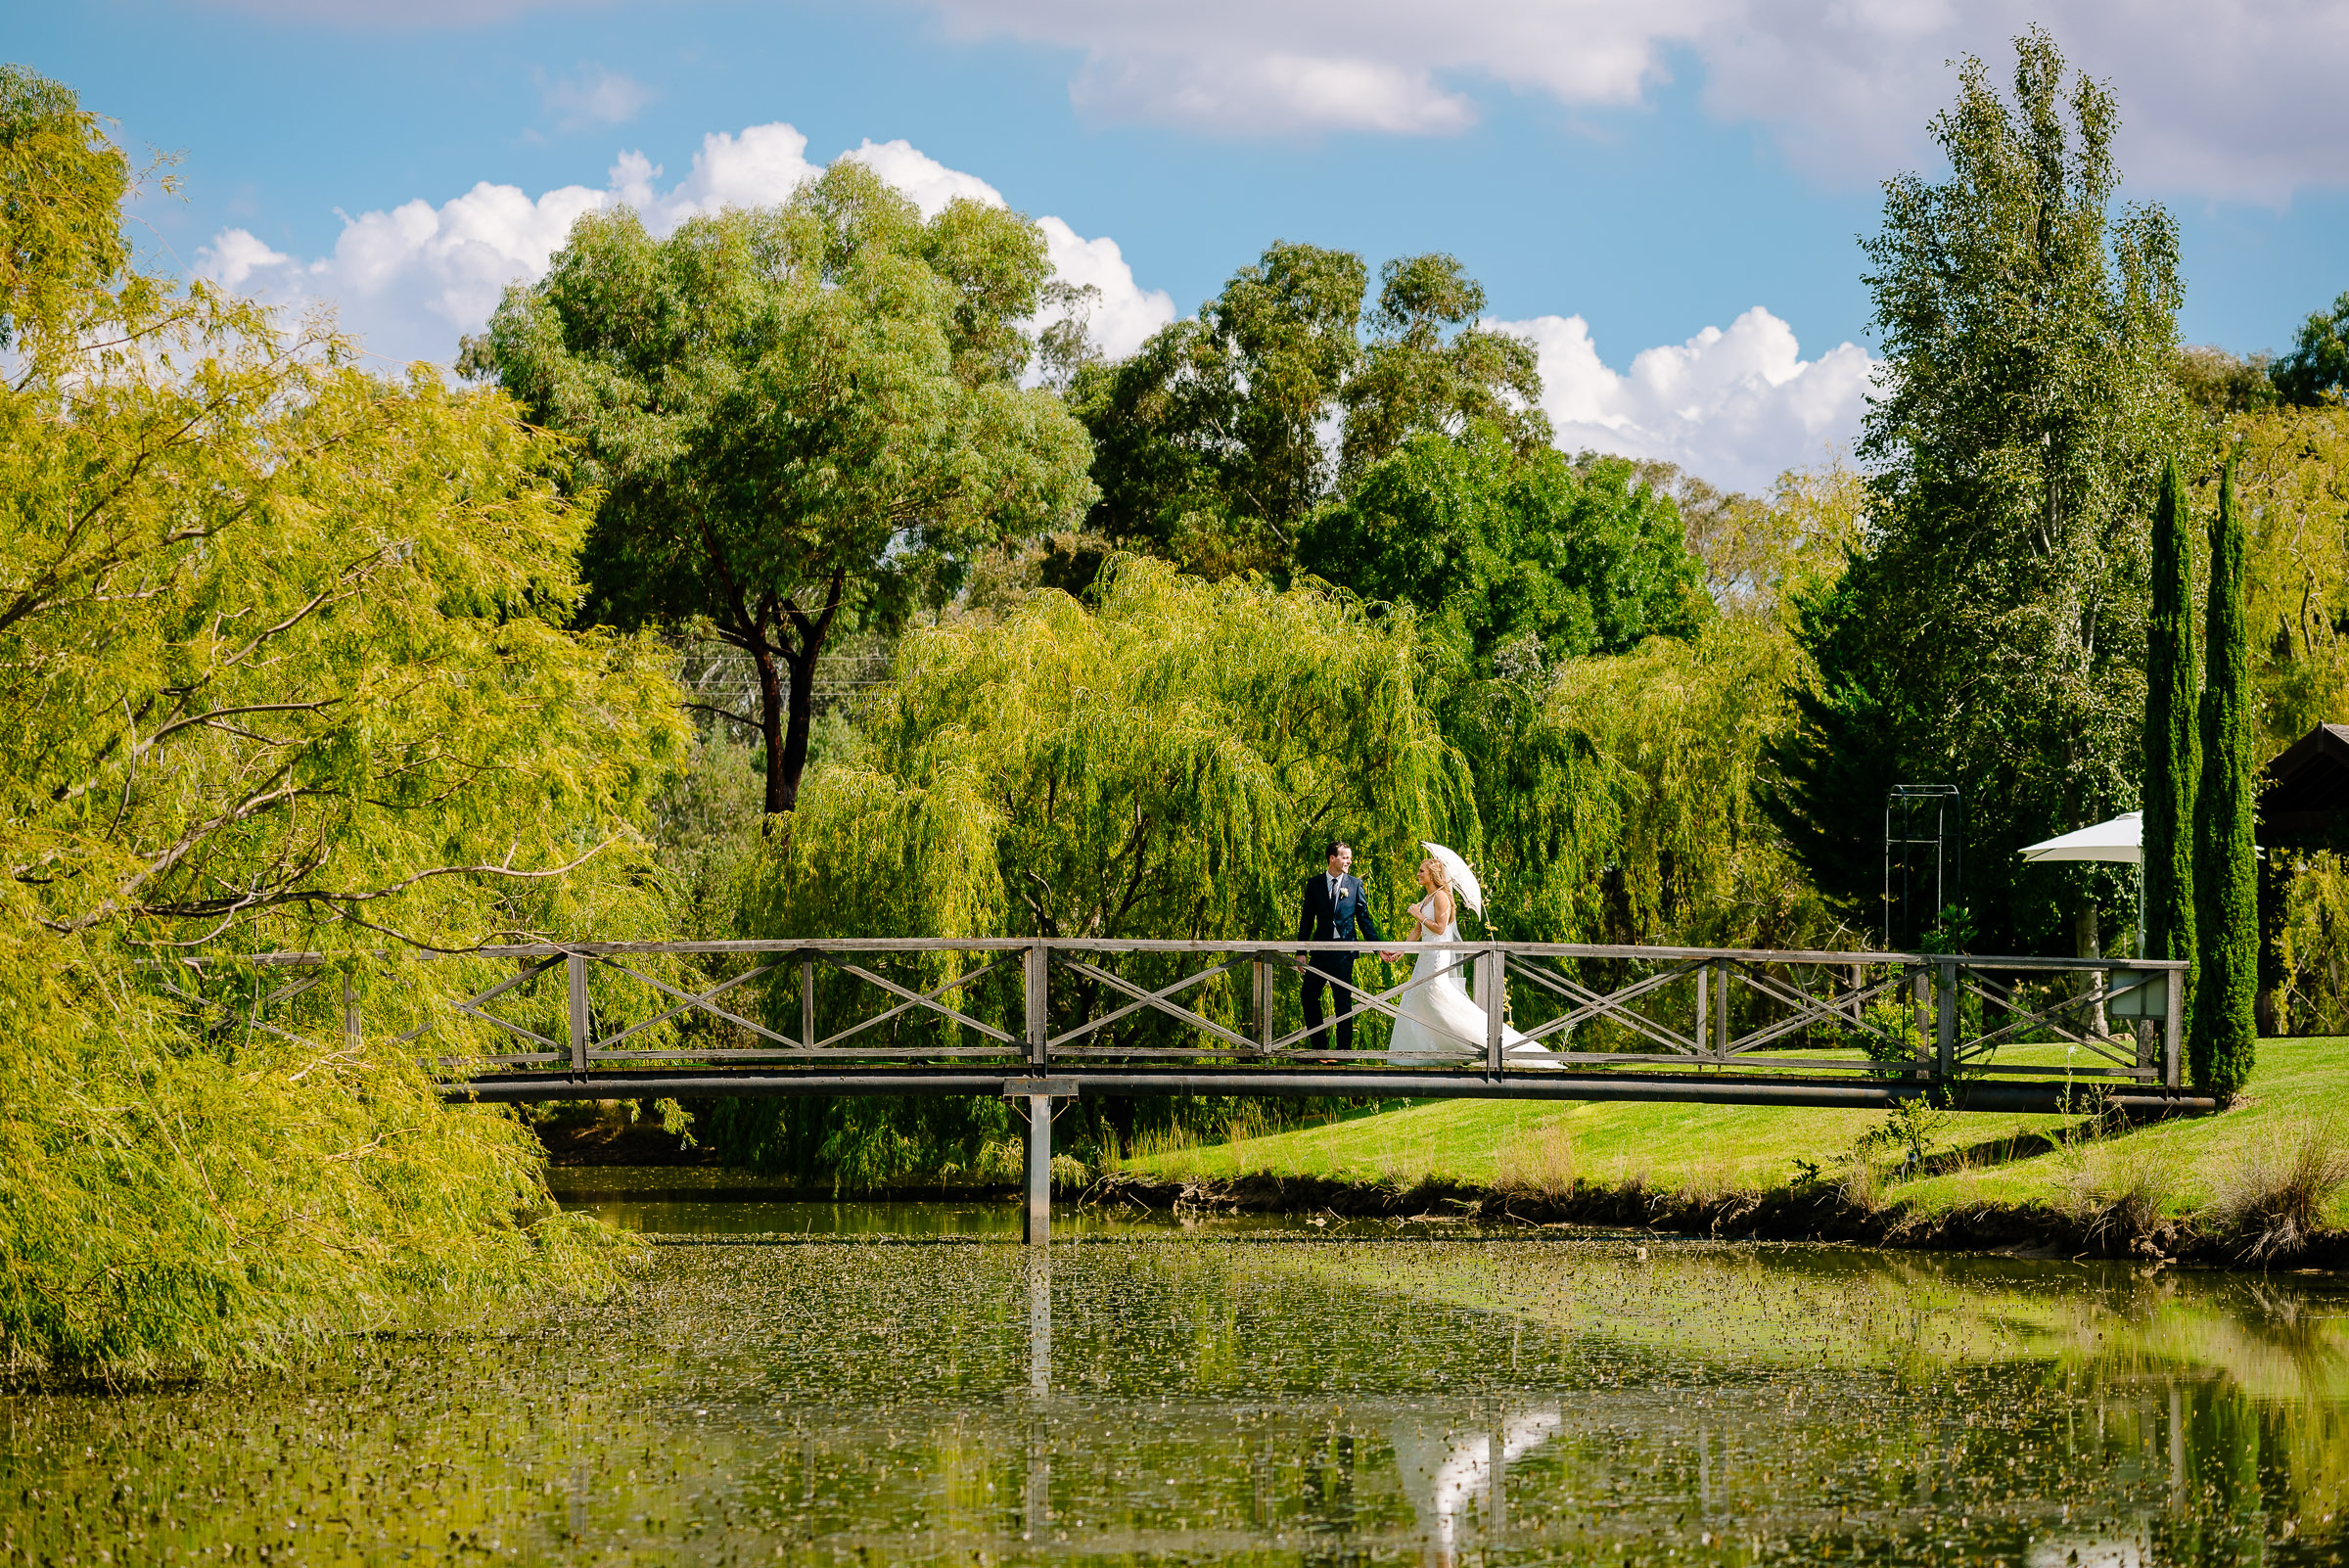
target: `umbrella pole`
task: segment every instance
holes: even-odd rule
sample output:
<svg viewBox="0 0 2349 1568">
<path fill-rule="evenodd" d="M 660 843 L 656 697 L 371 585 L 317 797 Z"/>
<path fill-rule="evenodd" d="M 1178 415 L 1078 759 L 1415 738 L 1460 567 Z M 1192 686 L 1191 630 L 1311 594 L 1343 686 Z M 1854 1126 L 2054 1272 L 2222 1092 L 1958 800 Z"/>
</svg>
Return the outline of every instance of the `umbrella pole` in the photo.
<svg viewBox="0 0 2349 1568">
<path fill-rule="evenodd" d="M 2146 956 L 2145 900 L 2144 897 L 2145 881 L 2144 867 L 2141 858 L 2137 868 L 2136 888 L 2137 898 L 2136 957 L 2142 962 Z"/>
</svg>

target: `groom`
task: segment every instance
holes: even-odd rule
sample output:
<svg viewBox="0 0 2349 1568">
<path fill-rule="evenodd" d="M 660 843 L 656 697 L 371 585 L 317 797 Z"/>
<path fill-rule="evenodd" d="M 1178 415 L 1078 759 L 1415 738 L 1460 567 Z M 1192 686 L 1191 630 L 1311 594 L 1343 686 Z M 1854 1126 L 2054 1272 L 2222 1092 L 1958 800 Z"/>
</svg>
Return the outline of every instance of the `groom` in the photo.
<svg viewBox="0 0 2349 1568">
<path fill-rule="evenodd" d="M 1304 885 L 1298 941 L 1381 941 L 1381 935 L 1359 880 L 1350 874 L 1353 850 L 1340 840 L 1327 845 L 1325 871 L 1309 877 Z M 1356 955 L 1353 951 L 1325 950 L 1300 956 L 1310 963 L 1303 983 L 1303 1008 L 1310 1048 L 1327 1049 L 1329 1031 L 1323 1027 L 1322 992 L 1329 990 L 1339 1018 L 1335 1026 L 1338 1050 L 1353 1049 L 1353 992 Z"/>
</svg>

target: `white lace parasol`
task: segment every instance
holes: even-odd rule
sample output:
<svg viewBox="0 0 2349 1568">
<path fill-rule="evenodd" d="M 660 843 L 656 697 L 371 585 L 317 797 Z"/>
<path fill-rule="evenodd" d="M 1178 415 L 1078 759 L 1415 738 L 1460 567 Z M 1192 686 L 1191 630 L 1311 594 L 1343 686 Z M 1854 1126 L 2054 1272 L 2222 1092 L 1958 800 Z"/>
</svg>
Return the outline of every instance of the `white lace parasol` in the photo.
<svg viewBox="0 0 2349 1568">
<path fill-rule="evenodd" d="M 1466 907 L 1482 916 L 1482 898 L 1481 889 L 1475 875 L 1464 859 L 1454 852 L 1439 844 L 1422 841 L 1422 848 L 1447 870 L 1453 893 Z"/>
</svg>

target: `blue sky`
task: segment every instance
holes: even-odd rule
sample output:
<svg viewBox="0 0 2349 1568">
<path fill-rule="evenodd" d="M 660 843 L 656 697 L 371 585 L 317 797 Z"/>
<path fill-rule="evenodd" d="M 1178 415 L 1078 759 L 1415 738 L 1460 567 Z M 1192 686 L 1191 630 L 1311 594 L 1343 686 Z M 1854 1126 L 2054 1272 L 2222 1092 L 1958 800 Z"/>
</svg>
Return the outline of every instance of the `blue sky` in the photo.
<svg viewBox="0 0 2349 1568">
<path fill-rule="evenodd" d="M 453 204 L 484 181 L 535 201 L 566 186 L 603 193 L 620 154 L 640 151 L 677 204 L 707 137 L 785 122 L 816 164 L 870 140 L 912 150 L 1085 240 L 1112 239 L 1129 275 L 1126 337 L 1147 329 L 1157 291 L 1185 313 L 1274 237 L 1352 247 L 1371 257 L 1449 249 L 1490 287 L 1492 313 L 1536 335 L 1569 439 L 1667 456 L 1745 486 L 1851 436 L 1865 380 L 1867 306 L 1857 241 L 1877 219 L 1876 180 L 1903 167 L 1933 167 L 1922 125 L 1953 90 L 1947 58 L 2045 19 L 2079 65 L 2111 80 L 2122 102 L 2128 195 L 2164 200 L 2185 225 L 2188 338 L 2243 350 L 2285 346 L 2298 318 L 2349 286 L 2344 111 L 2333 103 L 2349 30 L 2339 4 L 2214 5 L 1881 6 L 1781 6 L 1765 25 L 1730 0 L 1496 0 L 1439 8 L 1382 0 L 1199 0 L 1168 7 L 1096 0 L 945 0 L 876 6 L 409 0 L 388 26 L 360 0 L 100 0 L 18 11 L 6 54 L 74 86 L 131 143 L 179 151 L 185 199 L 142 204 L 155 243 L 177 261 L 290 300 L 330 300 L 386 353 L 446 356 L 473 300 L 390 271 L 450 262 L 358 246 L 345 222 L 416 203 L 455 234 Z M 525 276 L 573 208 L 544 208 L 526 231 L 467 229 Z"/>
</svg>

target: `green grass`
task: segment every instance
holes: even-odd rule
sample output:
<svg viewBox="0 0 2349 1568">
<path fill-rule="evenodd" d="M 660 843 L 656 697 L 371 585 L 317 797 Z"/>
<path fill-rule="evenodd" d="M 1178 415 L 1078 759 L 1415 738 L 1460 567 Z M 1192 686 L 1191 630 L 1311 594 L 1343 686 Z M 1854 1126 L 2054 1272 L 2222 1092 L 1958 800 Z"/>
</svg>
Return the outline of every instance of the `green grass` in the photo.
<svg viewBox="0 0 2349 1568">
<path fill-rule="evenodd" d="M 1167 1179 L 1216 1179 L 1262 1174 L 1393 1183 L 1428 1177 L 1483 1184 L 1495 1182 L 1505 1160 L 1565 1141 L 1582 1180 L 1607 1185 L 1635 1181 L 1658 1190 L 1766 1188 L 1793 1181 L 1804 1160 L 1831 1171 L 1846 1164 L 1863 1137 L 1886 1124 L 1882 1112 L 1694 1105 L 1436 1101 L 1221 1144 L 1146 1150 L 1125 1164 L 1135 1175 Z M 1929 1208 L 1963 1202 L 2053 1202 L 2134 1160 L 2157 1165 L 2168 1208 L 2181 1212 L 2206 1202 L 2225 1172 L 2264 1142 L 2313 1121 L 2349 1119 L 2349 1038 L 2267 1038 L 2245 1096 L 2230 1112 L 2093 1137 L 2083 1119 L 1967 1112 L 1946 1117 L 1933 1142 L 1963 1169 L 1898 1183 L 1886 1194 Z M 2053 1153 L 2010 1159 L 2001 1144 L 2029 1133 L 2057 1137 L 2069 1145 Z"/>
</svg>

